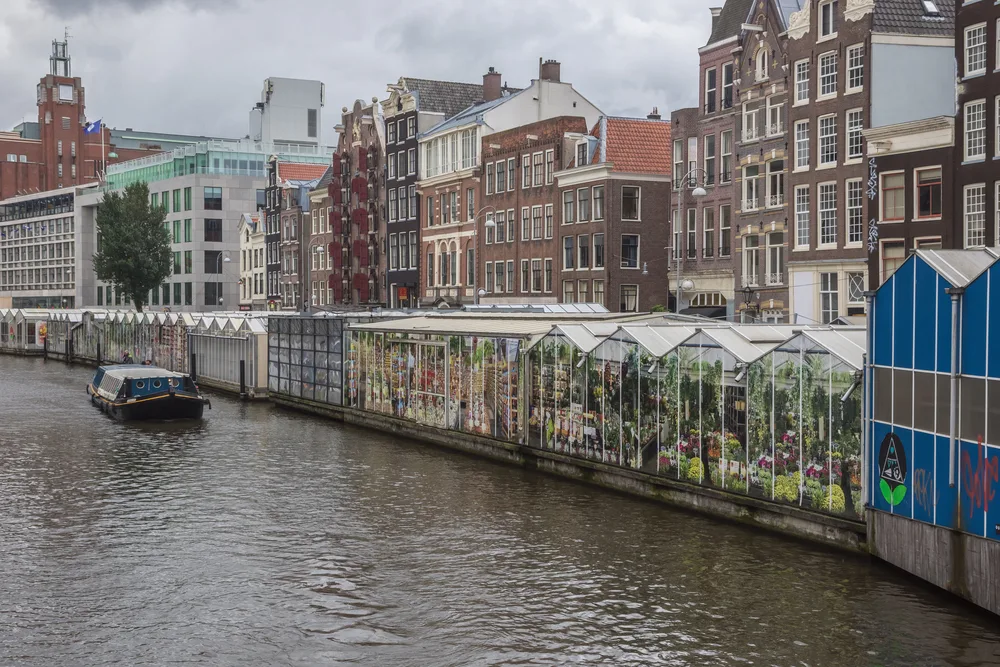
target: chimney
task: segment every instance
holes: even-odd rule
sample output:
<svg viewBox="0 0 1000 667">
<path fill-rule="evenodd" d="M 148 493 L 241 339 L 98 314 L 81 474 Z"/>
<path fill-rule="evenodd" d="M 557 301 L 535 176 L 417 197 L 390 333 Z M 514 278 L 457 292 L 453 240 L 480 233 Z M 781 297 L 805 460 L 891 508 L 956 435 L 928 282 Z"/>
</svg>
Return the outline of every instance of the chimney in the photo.
<svg viewBox="0 0 1000 667">
<path fill-rule="evenodd" d="M 652 120 L 661 120 L 661 116 L 658 111 L 658 107 L 654 106 L 651 113 L 647 115 L 647 119 Z"/>
<path fill-rule="evenodd" d="M 502 92 L 501 81 L 501 74 L 495 70 L 495 68 L 491 66 L 486 74 L 483 75 L 483 98 L 486 102 L 495 100 L 501 97 Z"/>
<path fill-rule="evenodd" d="M 555 82 L 560 82 L 560 72 L 561 66 L 559 62 L 555 60 L 546 60 L 543 62 L 542 58 L 539 58 L 539 79 Z"/>
<path fill-rule="evenodd" d="M 712 30 L 714 33 L 720 14 L 721 16 L 722 8 L 718 7 L 711 7 L 710 10 L 712 18 Z"/>
</svg>

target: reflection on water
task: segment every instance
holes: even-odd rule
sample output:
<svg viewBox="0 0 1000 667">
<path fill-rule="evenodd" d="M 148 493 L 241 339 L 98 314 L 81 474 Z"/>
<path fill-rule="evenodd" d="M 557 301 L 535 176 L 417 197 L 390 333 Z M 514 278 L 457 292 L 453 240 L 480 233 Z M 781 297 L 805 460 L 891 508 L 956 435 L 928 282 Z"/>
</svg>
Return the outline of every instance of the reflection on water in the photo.
<svg viewBox="0 0 1000 667">
<path fill-rule="evenodd" d="M 245 405 L 218 395 L 202 423 L 118 424 L 88 405 L 83 389 L 89 370 L 0 356 L 0 665 L 157 665 L 181 662 L 210 665 L 450 665 L 607 664 L 638 665 L 984 665 L 1000 663 L 996 621 L 877 564 L 663 507 L 261 405 Z"/>
</svg>

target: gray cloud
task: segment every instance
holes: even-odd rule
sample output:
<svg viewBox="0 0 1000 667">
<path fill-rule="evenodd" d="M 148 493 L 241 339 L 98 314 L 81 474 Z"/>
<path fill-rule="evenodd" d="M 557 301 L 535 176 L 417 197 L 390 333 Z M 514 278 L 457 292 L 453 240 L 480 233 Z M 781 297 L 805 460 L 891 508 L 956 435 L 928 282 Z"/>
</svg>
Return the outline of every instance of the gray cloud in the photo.
<svg viewBox="0 0 1000 667">
<path fill-rule="evenodd" d="M 88 116 L 116 127 L 237 137 L 246 134 L 248 110 L 259 97 L 262 80 L 271 75 L 323 80 L 327 89 L 327 105 L 323 112 L 324 139 L 331 143 L 340 108 L 358 98 L 384 97 L 386 84 L 402 75 L 477 83 L 489 65 L 497 68 L 511 86 L 522 87 L 537 75 L 538 57 L 561 60 L 563 77 L 608 114 L 645 115 L 655 105 L 663 112 L 697 103 L 698 49 L 708 37 L 710 18 L 708 0 L 618 0 L 612 4 L 583 0 L 479 0 L 384 0 L 350 13 L 341 3 L 324 0 L 285 0 L 279 3 L 250 0 L 3 0 L 0 4 L 0 77 L 7 93 L 0 97 L 0 130 L 36 116 L 34 86 L 47 71 L 50 41 L 70 25 L 74 75 L 81 77 L 86 88 Z"/>
</svg>

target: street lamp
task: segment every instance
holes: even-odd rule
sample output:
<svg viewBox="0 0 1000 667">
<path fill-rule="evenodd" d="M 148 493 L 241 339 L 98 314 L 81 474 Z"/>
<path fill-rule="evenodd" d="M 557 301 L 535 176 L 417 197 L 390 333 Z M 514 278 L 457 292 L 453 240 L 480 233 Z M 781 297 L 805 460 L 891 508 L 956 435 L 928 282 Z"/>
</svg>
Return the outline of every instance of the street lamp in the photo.
<svg viewBox="0 0 1000 667">
<path fill-rule="evenodd" d="M 222 268 L 222 262 L 230 263 L 231 259 L 229 255 L 229 251 L 219 252 L 219 254 L 217 257 L 217 273 L 221 275 L 223 273 Z M 220 289 L 219 300 L 219 305 L 222 306 L 223 302 L 223 298 Z M 218 284 L 221 285 L 225 283 L 221 282 Z"/>
<path fill-rule="evenodd" d="M 685 284 L 682 280 L 682 264 L 681 259 L 683 254 L 684 239 L 686 235 L 682 225 L 683 199 L 684 185 L 694 174 L 703 174 L 706 179 L 710 175 L 703 169 L 696 167 L 686 173 L 682 178 L 677 181 L 678 197 L 678 204 L 677 213 L 674 225 L 674 235 L 677 240 L 675 244 L 676 250 L 677 274 L 677 284 L 675 292 L 675 312 L 679 315 L 681 306 L 681 295 Z M 702 186 L 697 184 L 696 178 L 693 182 L 695 186 L 691 193 L 694 198 L 699 199 L 707 195 L 706 189 Z"/>
<path fill-rule="evenodd" d="M 480 297 L 488 293 L 486 289 L 478 289 L 478 264 L 480 259 L 479 250 L 478 219 L 482 213 L 488 209 L 495 214 L 495 208 L 489 205 L 481 207 L 474 217 L 474 239 L 475 251 L 473 271 L 473 279 L 474 303 L 478 305 Z M 484 223 L 485 229 L 496 229 L 496 223 L 493 217 L 487 217 Z"/>
<path fill-rule="evenodd" d="M 757 302 L 751 302 L 756 293 L 751 286 L 747 285 L 742 288 L 741 292 L 743 296 L 745 307 L 744 309 L 745 313 L 751 313 L 752 321 L 756 320 L 760 312 L 759 295 L 757 295 Z"/>
</svg>

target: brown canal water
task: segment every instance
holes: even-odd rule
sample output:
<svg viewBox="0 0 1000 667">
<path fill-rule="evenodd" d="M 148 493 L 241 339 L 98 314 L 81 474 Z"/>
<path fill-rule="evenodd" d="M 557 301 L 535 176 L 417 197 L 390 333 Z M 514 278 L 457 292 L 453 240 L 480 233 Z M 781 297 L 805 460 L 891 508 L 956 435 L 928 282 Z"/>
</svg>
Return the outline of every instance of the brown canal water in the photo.
<svg viewBox="0 0 1000 667">
<path fill-rule="evenodd" d="M 911 666 L 1000 664 L 1000 622 L 877 563 L 611 493 L 270 407 L 217 396 L 202 423 L 120 425 L 89 406 L 84 388 L 92 370 L 39 360 L 0 358 L 0 665 L 330 665 L 427 666 L 592 664 L 611 665 Z"/>
</svg>

